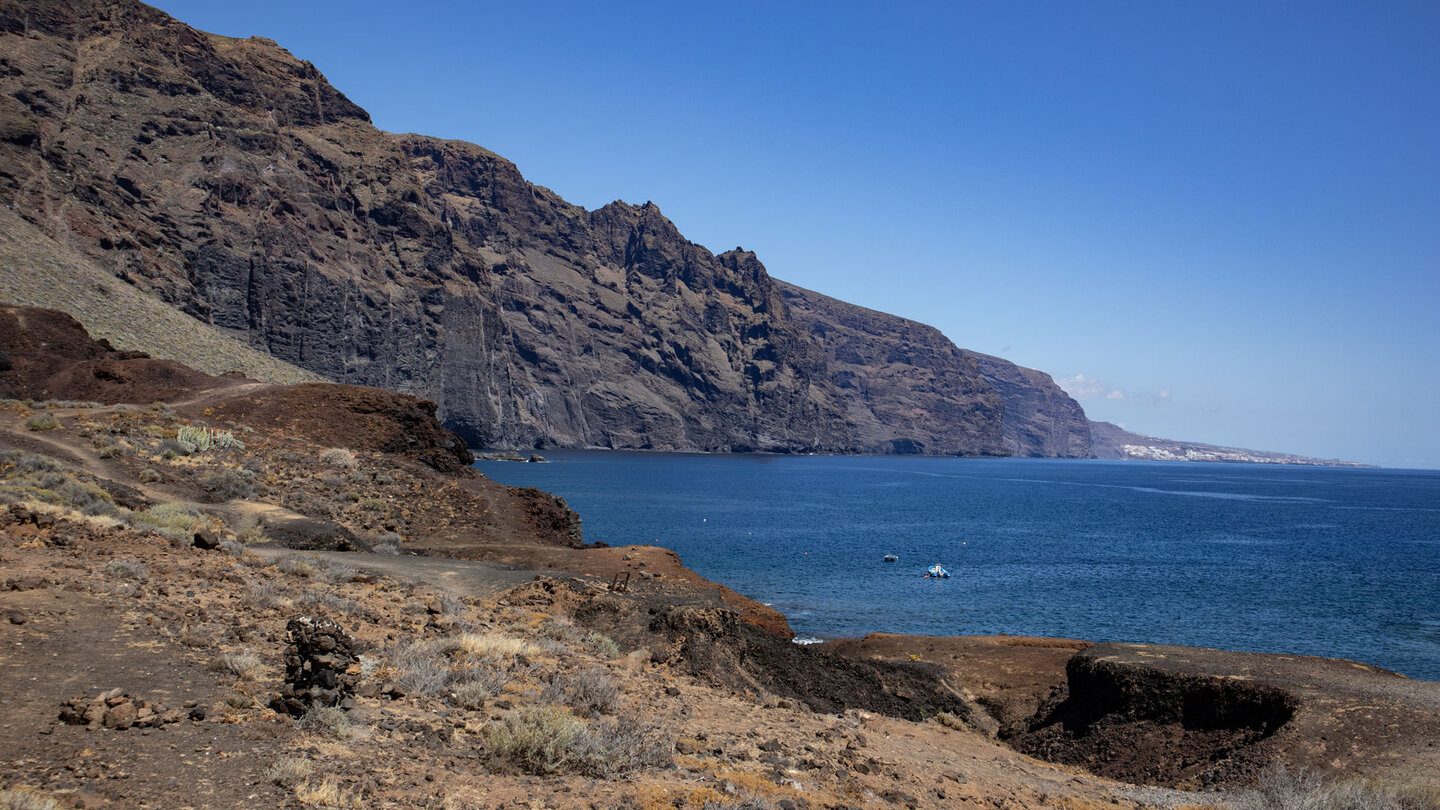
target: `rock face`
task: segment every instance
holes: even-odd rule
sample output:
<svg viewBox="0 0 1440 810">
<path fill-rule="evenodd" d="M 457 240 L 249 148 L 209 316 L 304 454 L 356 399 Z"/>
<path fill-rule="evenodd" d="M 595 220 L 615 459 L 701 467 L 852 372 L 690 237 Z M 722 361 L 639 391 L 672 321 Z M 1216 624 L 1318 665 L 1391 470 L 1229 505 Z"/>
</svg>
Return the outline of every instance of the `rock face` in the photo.
<svg viewBox="0 0 1440 810">
<path fill-rule="evenodd" d="M 0 199 L 45 233 L 175 307 L 287 362 L 343 382 L 407 392 L 437 402 L 441 420 L 473 445 L 500 447 L 590 446 L 711 451 L 854 451 L 980 455 L 1085 455 L 1062 421 L 1053 393 L 1025 374 L 985 372 L 990 362 L 960 351 L 933 329 L 792 288 L 772 280 L 754 254 L 738 250 L 717 255 L 685 239 L 655 205 L 615 203 L 590 212 L 526 181 L 513 164 L 472 144 L 384 132 L 311 66 L 264 38 L 234 39 L 199 32 L 132 0 L 36 0 L 0 6 Z"/>
<path fill-rule="evenodd" d="M 1090 425 L 1080 405 L 1055 384 L 1051 376 L 1038 370 L 1021 367 L 998 357 L 966 351 L 977 364 L 981 376 L 1000 396 L 1004 404 L 1003 423 L 1003 440 L 1009 455 L 1018 456 L 1069 458 L 1092 458 Z"/>
</svg>

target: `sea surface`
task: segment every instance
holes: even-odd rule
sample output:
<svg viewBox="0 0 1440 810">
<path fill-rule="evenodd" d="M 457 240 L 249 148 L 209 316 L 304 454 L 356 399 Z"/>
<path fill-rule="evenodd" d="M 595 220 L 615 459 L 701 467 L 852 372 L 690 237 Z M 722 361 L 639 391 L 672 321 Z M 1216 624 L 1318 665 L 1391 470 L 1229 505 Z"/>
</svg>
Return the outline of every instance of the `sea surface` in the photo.
<svg viewBox="0 0 1440 810">
<path fill-rule="evenodd" d="M 477 461 L 476 468 L 502 483 L 536 486 L 563 496 L 583 518 L 586 541 L 668 546 L 698 573 L 781 610 L 802 639 L 857 637 L 872 632 L 942 635 L 1007 634 L 1158 643 L 1349 658 L 1427 680 L 1440 680 L 1440 471 L 1282 467 L 1255 465 L 893 457 L 668 455 L 594 451 L 553 453 L 549 464 Z M 953 573 L 950 579 L 924 579 L 926 568 L 939 562 Z"/>
</svg>

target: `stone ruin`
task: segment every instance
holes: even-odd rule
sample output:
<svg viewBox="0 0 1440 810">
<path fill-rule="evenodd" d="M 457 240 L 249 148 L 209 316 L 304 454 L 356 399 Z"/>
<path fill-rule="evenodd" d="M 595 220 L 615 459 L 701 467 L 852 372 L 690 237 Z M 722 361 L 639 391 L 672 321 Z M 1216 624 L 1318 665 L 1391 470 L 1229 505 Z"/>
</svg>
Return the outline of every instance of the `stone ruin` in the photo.
<svg viewBox="0 0 1440 810">
<path fill-rule="evenodd" d="M 287 644 L 284 655 L 286 668 L 282 693 L 270 702 L 271 709 L 299 718 L 314 706 L 340 706 L 353 695 L 359 679 L 358 645 L 334 620 L 299 617 L 287 622 Z"/>
</svg>

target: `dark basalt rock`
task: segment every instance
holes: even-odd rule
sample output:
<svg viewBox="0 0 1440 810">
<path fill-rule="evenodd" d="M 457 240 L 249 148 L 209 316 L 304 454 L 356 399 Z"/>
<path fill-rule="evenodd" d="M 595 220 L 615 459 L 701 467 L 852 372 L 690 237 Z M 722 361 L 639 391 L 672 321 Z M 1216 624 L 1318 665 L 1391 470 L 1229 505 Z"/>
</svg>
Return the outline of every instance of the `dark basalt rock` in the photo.
<svg viewBox="0 0 1440 810">
<path fill-rule="evenodd" d="M 358 652 L 355 643 L 335 621 L 298 616 L 287 623 L 287 645 L 284 652 L 286 670 L 282 692 L 270 702 L 272 709 L 298 718 L 313 706 L 337 706 L 354 694 L 360 676 L 354 671 Z"/>
</svg>

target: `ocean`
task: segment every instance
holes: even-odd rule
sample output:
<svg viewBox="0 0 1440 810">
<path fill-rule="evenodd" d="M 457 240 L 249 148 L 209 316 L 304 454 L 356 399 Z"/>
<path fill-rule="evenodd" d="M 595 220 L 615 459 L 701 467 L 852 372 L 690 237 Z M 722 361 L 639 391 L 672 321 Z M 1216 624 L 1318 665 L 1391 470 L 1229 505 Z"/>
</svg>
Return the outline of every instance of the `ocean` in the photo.
<svg viewBox="0 0 1440 810">
<path fill-rule="evenodd" d="M 1007 634 L 1155 643 L 1349 658 L 1421 679 L 1440 680 L 1440 471 L 1130 462 L 830 456 L 710 456 L 593 451 L 548 453 L 551 464 L 477 461 L 477 469 L 503 484 L 535 486 L 562 496 L 583 518 L 586 541 L 666 546 L 698 573 L 779 609 L 804 640 L 856 637 L 872 632 L 942 635 Z M 924 578 L 927 567 L 939 563 L 953 574 L 949 579 Z"/>
</svg>

